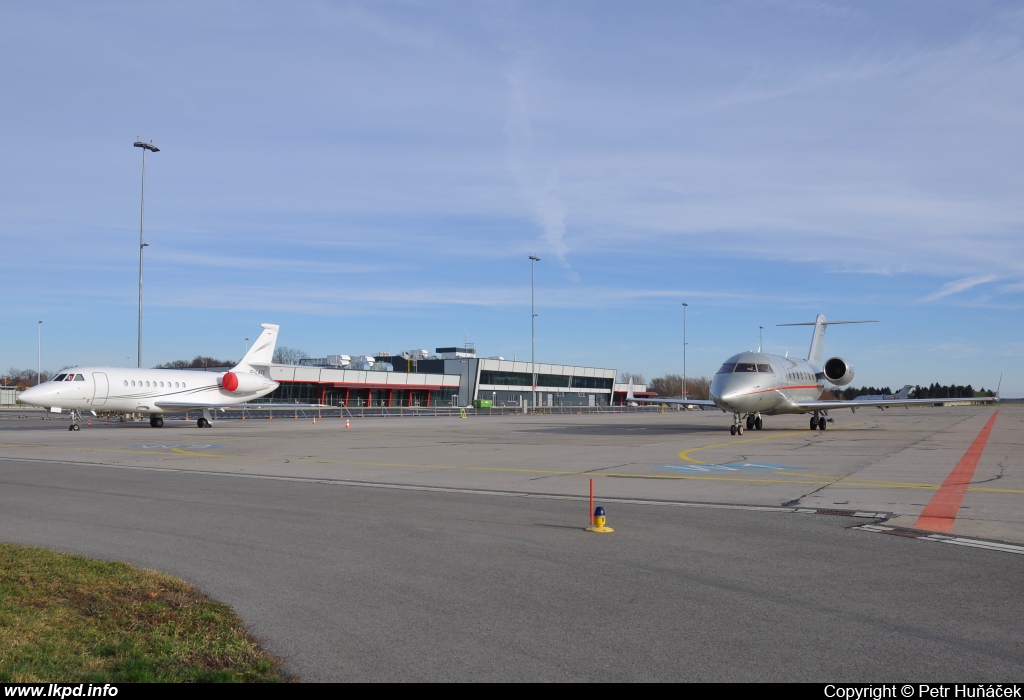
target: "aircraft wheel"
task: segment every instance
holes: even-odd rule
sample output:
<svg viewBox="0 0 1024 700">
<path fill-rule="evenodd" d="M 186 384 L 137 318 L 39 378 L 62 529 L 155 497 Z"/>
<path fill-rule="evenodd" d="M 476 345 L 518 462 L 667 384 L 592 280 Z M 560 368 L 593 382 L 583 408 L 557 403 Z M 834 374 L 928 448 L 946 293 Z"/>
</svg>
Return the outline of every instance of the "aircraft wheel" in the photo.
<svg viewBox="0 0 1024 700">
<path fill-rule="evenodd" d="M 735 436 L 737 431 L 737 426 L 733 424 L 730 428 L 730 434 Z"/>
<path fill-rule="evenodd" d="M 68 429 L 69 431 L 73 431 L 75 430 L 77 426 L 76 426 L 72 424 L 71 426 L 70 424 Z"/>
<path fill-rule="evenodd" d="M 197 426 L 200 428 L 204 428 L 208 426 L 209 425 L 208 420 L 207 422 L 205 418 L 201 417 L 197 420 Z"/>
<path fill-rule="evenodd" d="M 763 426 L 763 421 L 761 417 L 757 417 L 754 422 L 754 428 L 757 430 L 761 430 Z"/>
<path fill-rule="evenodd" d="M 754 428 L 754 417 L 752 416 L 748 416 L 746 420 L 746 430 L 750 430 Z"/>
<path fill-rule="evenodd" d="M 818 428 L 821 432 L 826 430 L 826 418 L 823 416 L 819 419 Z"/>
<path fill-rule="evenodd" d="M 816 430 L 818 426 L 817 423 L 817 417 L 811 417 L 810 422 L 810 430 Z"/>
<path fill-rule="evenodd" d="M 737 427 L 737 434 L 739 435 L 743 435 L 744 431 L 744 429 L 742 425 L 738 426 Z"/>
<path fill-rule="evenodd" d="M 156 417 L 152 422 L 152 426 L 156 428 L 162 428 L 164 424 L 164 421 L 162 417 Z"/>
</svg>

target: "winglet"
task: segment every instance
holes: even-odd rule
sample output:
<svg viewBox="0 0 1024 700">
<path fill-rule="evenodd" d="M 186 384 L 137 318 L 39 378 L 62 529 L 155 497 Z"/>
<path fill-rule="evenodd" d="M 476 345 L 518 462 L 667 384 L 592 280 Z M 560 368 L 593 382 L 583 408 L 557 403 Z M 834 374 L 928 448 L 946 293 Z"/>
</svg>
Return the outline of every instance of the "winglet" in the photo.
<svg viewBox="0 0 1024 700">
<path fill-rule="evenodd" d="M 233 369 L 242 371 L 255 367 L 268 367 L 272 362 L 277 340 L 279 325 L 264 323 L 262 325 L 263 331 L 246 354 Z"/>
</svg>

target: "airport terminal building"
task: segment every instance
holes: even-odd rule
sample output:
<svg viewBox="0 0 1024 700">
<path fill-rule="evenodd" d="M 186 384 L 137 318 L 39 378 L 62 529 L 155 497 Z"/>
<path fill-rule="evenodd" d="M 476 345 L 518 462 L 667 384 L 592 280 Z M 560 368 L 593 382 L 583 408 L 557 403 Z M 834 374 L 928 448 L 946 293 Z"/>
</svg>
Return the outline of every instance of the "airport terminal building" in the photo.
<svg viewBox="0 0 1024 700">
<path fill-rule="evenodd" d="M 497 357 L 477 358 L 474 346 L 436 348 L 435 353 L 419 350 L 399 354 L 355 357 L 339 355 L 301 360 L 299 365 L 273 365 L 270 377 L 282 385 L 261 400 L 267 402 L 319 403 L 347 408 L 458 407 L 531 407 L 531 363 Z M 582 406 L 599 407 L 621 403 L 626 388 L 615 384 L 616 369 L 537 363 L 537 408 Z"/>
</svg>

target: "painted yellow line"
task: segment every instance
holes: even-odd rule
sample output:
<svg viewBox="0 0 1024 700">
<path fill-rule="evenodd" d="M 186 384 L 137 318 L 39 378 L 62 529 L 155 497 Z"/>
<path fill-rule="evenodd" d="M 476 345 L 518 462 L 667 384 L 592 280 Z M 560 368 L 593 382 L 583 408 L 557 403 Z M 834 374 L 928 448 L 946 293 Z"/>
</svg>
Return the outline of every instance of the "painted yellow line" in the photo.
<svg viewBox="0 0 1024 700">
<path fill-rule="evenodd" d="M 712 476 L 707 474 L 685 474 L 661 475 L 596 472 L 591 470 L 580 471 L 502 467 L 486 467 L 470 465 L 442 465 L 399 463 L 365 462 L 287 457 L 263 457 L 191 451 L 173 447 L 166 451 L 152 449 L 138 450 L 38 445 L 10 444 L 0 443 L 0 447 L 28 448 L 44 450 L 53 450 L 57 449 L 69 451 L 156 455 L 173 455 L 184 458 L 194 457 L 279 463 L 285 461 L 308 464 L 437 470 L 457 470 L 569 476 L 603 477 L 607 478 L 742 483 L 789 484 L 822 486 L 827 485 L 866 488 L 937 490 L 940 485 L 868 480 L 846 479 L 840 476 L 811 475 L 777 471 L 773 477 Z M 722 444 L 693 448 L 687 452 L 748 442 L 800 435 L 805 431 L 801 431 Z M 968 491 L 979 493 L 1024 494 L 1024 490 L 976 486 L 968 487 Z M 789 478 L 776 478 L 783 475 Z"/>
</svg>

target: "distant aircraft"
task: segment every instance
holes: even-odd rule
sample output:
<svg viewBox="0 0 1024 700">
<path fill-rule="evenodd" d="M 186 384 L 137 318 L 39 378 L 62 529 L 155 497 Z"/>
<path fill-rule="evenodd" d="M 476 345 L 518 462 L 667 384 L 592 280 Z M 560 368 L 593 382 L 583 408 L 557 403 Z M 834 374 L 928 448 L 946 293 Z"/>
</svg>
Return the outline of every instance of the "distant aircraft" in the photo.
<svg viewBox="0 0 1024 700">
<path fill-rule="evenodd" d="M 262 324 L 263 332 L 239 363 L 228 372 L 221 373 L 183 370 L 95 367 L 73 368 L 63 371 L 48 381 L 21 393 L 17 400 L 27 404 L 49 408 L 53 412 L 69 409 L 72 422 L 68 430 L 78 430 L 82 410 L 149 414 L 151 427 L 163 427 L 163 414 L 200 410 L 202 415 L 197 421 L 198 428 L 211 427 L 211 409 L 225 409 L 270 394 L 279 384 L 269 378 L 269 369 L 276 344 L 279 326 L 274 324 Z"/>
<path fill-rule="evenodd" d="M 876 401 L 890 401 L 898 399 L 904 399 L 909 398 L 910 392 L 915 389 L 915 385 L 905 385 L 900 391 L 895 394 L 869 395 L 862 395 L 858 396 L 853 399 L 855 402 Z"/>
<path fill-rule="evenodd" d="M 739 353 L 727 359 L 711 381 L 710 400 L 674 398 L 635 398 L 630 384 L 626 400 L 633 402 L 665 404 L 680 404 L 699 407 L 716 407 L 733 414 L 732 435 L 743 434 L 745 428 L 761 430 L 764 415 L 797 414 L 811 413 L 810 430 L 825 430 L 828 411 L 841 408 L 888 407 L 896 405 L 931 405 L 954 402 L 991 403 L 993 398 L 941 399 L 909 399 L 902 391 L 895 396 L 859 397 L 854 400 L 820 400 L 827 383 L 837 386 L 845 386 L 853 380 L 854 368 L 843 358 L 833 357 L 823 362 L 825 332 L 828 325 L 876 322 L 872 321 L 828 321 L 820 313 L 813 323 L 778 324 L 782 326 L 814 326 L 810 349 L 806 360 L 757 352 Z"/>
</svg>

